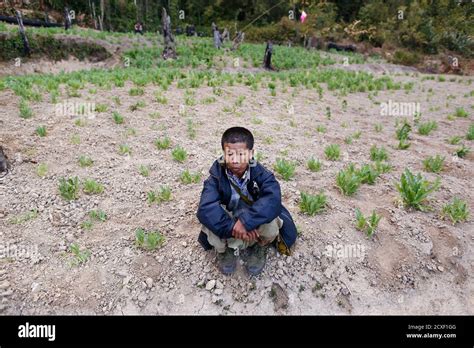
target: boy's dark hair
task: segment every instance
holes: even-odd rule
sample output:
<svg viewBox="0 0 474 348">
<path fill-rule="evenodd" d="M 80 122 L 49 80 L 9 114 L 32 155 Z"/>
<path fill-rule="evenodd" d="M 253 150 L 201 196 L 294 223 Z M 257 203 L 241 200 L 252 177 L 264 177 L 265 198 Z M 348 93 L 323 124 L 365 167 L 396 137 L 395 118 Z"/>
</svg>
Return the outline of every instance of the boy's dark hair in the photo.
<svg viewBox="0 0 474 348">
<path fill-rule="evenodd" d="M 247 129 L 243 127 L 231 127 L 224 132 L 221 139 L 221 145 L 224 150 L 224 143 L 246 143 L 248 149 L 252 151 L 254 144 L 254 138 L 251 132 Z"/>
</svg>

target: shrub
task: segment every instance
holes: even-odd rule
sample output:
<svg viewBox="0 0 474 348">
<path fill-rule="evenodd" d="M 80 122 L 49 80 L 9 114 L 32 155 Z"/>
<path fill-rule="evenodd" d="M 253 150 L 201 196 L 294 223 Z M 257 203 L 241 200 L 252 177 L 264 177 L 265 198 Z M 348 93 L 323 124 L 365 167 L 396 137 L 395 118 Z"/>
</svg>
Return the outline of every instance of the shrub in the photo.
<svg viewBox="0 0 474 348">
<path fill-rule="evenodd" d="M 182 183 L 186 184 L 197 183 L 200 181 L 201 175 L 198 173 L 192 173 L 187 170 L 186 170 L 181 174 L 180 178 Z"/>
<path fill-rule="evenodd" d="M 336 178 L 336 185 L 344 195 L 350 196 L 354 194 L 360 186 L 361 182 L 360 178 L 353 165 L 351 163 L 346 169 L 339 171 L 339 172 Z"/>
<path fill-rule="evenodd" d="M 376 144 L 375 146 L 374 144 L 370 149 L 370 157 L 372 161 L 383 161 L 388 160 L 388 154 L 386 150 L 383 146 L 381 148 L 377 148 Z"/>
<path fill-rule="evenodd" d="M 366 164 L 361 167 L 361 169 L 357 171 L 357 175 L 358 175 L 361 182 L 362 183 L 366 183 L 372 186 L 379 175 L 379 173 L 376 169 L 376 167 Z"/>
<path fill-rule="evenodd" d="M 460 158 L 462 158 L 466 157 L 469 152 L 470 152 L 470 148 L 469 148 L 464 145 L 463 144 L 460 148 L 456 149 L 455 154 L 457 156 Z"/>
<path fill-rule="evenodd" d="M 113 119 L 116 124 L 123 124 L 124 120 L 123 116 L 117 112 L 115 111 L 111 114 L 113 115 Z"/>
<path fill-rule="evenodd" d="M 425 169 L 430 172 L 439 173 L 443 168 L 445 157 L 441 157 L 440 155 L 436 155 L 435 157 L 431 156 L 424 160 L 423 163 Z"/>
<path fill-rule="evenodd" d="M 401 127 L 397 128 L 396 132 L 396 136 L 398 140 L 408 140 L 409 138 L 409 134 L 411 131 L 411 125 L 406 121 L 405 120 Z"/>
<path fill-rule="evenodd" d="M 79 158 L 79 165 L 82 167 L 87 167 L 92 166 L 93 162 L 93 161 L 90 157 L 83 155 L 82 154 Z"/>
<path fill-rule="evenodd" d="M 171 140 L 167 137 L 165 137 L 161 139 L 156 139 L 154 143 L 157 148 L 161 150 L 170 148 L 171 144 Z"/>
<path fill-rule="evenodd" d="M 78 198 L 79 186 L 79 181 L 77 177 L 73 177 L 75 178 L 67 178 L 69 179 L 61 178 L 59 181 L 59 189 L 61 196 L 67 200 L 74 200 Z"/>
<path fill-rule="evenodd" d="M 466 202 L 458 198 L 454 198 L 451 202 L 445 205 L 442 210 L 442 218 L 449 217 L 453 224 L 460 222 L 466 221 L 469 215 L 469 211 Z"/>
<path fill-rule="evenodd" d="M 139 171 L 142 176 L 147 177 L 149 176 L 150 172 L 149 167 L 145 166 L 146 165 L 142 165 L 139 167 Z"/>
<path fill-rule="evenodd" d="M 430 122 L 421 123 L 418 127 L 418 131 L 420 135 L 429 135 L 430 132 L 437 129 L 438 125 L 437 125 L 436 121 L 428 121 Z"/>
<path fill-rule="evenodd" d="M 73 255 L 74 257 L 72 263 L 72 264 L 77 266 L 81 264 L 86 262 L 89 258 L 91 254 L 92 253 L 88 250 L 81 250 L 78 244 L 74 243 L 70 245 L 70 251 Z"/>
<path fill-rule="evenodd" d="M 46 163 L 42 163 L 38 165 L 36 172 L 39 177 L 45 177 L 48 171 L 48 167 Z"/>
<path fill-rule="evenodd" d="M 474 140 L 474 124 L 471 124 L 466 135 L 466 139 L 469 140 Z"/>
<path fill-rule="evenodd" d="M 45 126 L 40 126 L 38 127 L 37 127 L 36 131 L 37 135 L 41 137 L 45 137 L 47 135 L 47 131 Z"/>
<path fill-rule="evenodd" d="M 22 99 L 21 99 L 19 107 L 20 115 L 21 118 L 26 119 L 31 118 L 33 115 L 33 113 L 28 104 L 26 100 Z"/>
<path fill-rule="evenodd" d="M 323 211 L 326 207 L 326 197 L 324 193 L 316 194 L 318 195 L 313 195 L 301 192 L 301 198 L 299 206 L 302 212 L 312 216 Z"/>
<path fill-rule="evenodd" d="M 331 144 L 325 148 L 325 154 L 328 160 L 335 161 L 339 159 L 340 157 L 340 148 L 338 144 Z"/>
<path fill-rule="evenodd" d="M 135 245 L 139 247 L 144 248 L 148 250 L 153 250 L 159 247 L 164 243 L 165 239 L 161 233 L 157 231 L 151 231 L 147 232 L 141 228 L 138 228 L 135 232 Z"/>
<path fill-rule="evenodd" d="M 128 144 L 120 144 L 119 147 L 119 153 L 122 155 L 129 155 L 131 154 L 131 150 Z"/>
<path fill-rule="evenodd" d="M 274 170 L 279 174 L 280 174 L 282 178 L 286 181 L 290 180 L 294 175 L 296 167 L 296 163 L 294 162 L 288 161 L 284 159 L 278 159 L 277 157 L 276 163 L 274 166 Z"/>
<path fill-rule="evenodd" d="M 155 202 L 159 204 L 165 201 L 167 201 L 171 200 L 171 189 L 167 186 L 161 186 L 158 194 L 153 191 L 149 191 L 147 194 L 147 199 L 149 204 L 155 203 Z"/>
<path fill-rule="evenodd" d="M 172 156 L 175 161 L 182 163 L 187 159 L 187 154 L 186 150 L 179 146 L 177 146 L 172 152 Z"/>
<path fill-rule="evenodd" d="M 402 200 L 405 205 L 409 207 L 413 207 L 414 209 L 424 211 L 426 207 L 425 207 L 424 203 L 428 196 L 439 188 L 440 182 L 439 177 L 433 184 L 425 179 L 419 174 L 416 176 L 413 175 L 409 169 L 405 169 L 405 173 L 402 173 L 400 183 L 396 183 L 396 187 L 400 194 Z"/>
<path fill-rule="evenodd" d="M 463 109 L 465 108 L 459 107 L 457 109 L 456 107 L 455 116 L 457 117 L 466 118 L 468 117 L 468 113 Z"/>
<path fill-rule="evenodd" d="M 99 194 L 103 192 L 104 190 L 104 186 L 93 179 L 86 179 L 84 182 L 84 186 L 83 191 L 87 194 Z"/>
<path fill-rule="evenodd" d="M 417 53 L 405 51 L 403 50 L 396 50 L 394 54 L 392 59 L 393 63 L 398 64 L 410 66 L 417 64 L 420 62 L 420 57 Z"/>
<path fill-rule="evenodd" d="M 355 213 L 356 219 L 356 228 L 361 231 L 363 231 L 368 235 L 366 236 L 370 237 L 374 234 L 379 222 L 381 218 L 381 216 L 377 215 L 375 211 L 374 210 L 369 218 L 364 217 L 360 210 L 356 209 Z"/>
<path fill-rule="evenodd" d="M 312 157 L 308 160 L 307 165 L 308 169 L 313 172 L 316 172 L 320 170 L 321 168 L 321 162 L 318 160 L 316 160 Z"/>
</svg>

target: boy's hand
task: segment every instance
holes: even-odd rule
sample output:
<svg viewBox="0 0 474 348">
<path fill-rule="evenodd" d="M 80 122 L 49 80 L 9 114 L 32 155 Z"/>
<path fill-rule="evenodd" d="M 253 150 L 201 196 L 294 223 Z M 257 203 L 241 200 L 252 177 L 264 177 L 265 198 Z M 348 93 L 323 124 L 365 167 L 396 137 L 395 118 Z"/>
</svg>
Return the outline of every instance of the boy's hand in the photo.
<svg viewBox="0 0 474 348">
<path fill-rule="evenodd" d="M 256 229 L 253 230 L 248 232 L 247 231 L 247 235 L 251 241 L 254 240 L 259 240 L 259 238 L 260 238 Z"/>
<path fill-rule="evenodd" d="M 233 228 L 232 235 L 234 238 L 243 240 L 247 241 L 249 240 L 248 237 L 247 231 L 244 226 L 240 220 L 236 220 L 238 221 L 235 223 Z"/>
<path fill-rule="evenodd" d="M 234 238 L 239 239 L 246 241 L 250 241 L 255 240 L 259 238 L 258 234 L 256 230 L 248 231 L 246 230 L 244 226 L 240 220 L 239 221 L 238 219 L 233 228 L 232 235 Z"/>
</svg>

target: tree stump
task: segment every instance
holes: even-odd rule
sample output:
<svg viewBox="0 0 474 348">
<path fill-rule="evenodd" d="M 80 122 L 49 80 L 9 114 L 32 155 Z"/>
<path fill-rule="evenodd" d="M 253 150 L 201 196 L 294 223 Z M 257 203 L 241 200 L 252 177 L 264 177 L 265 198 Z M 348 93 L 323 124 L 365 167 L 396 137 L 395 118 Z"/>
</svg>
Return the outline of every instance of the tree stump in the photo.
<svg viewBox="0 0 474 348">
<path fill-rule="evenodd" d="M 216 24 L 214 23 L 212 23 L 212 29 L 214 40 L 214 44 L 215 48 L 220 49 L 222 44 L 222 40 L 221 35 Z"/>
<path fill-rule="evenodd" d="M 224 30 L 221 37 L 222 37 L 222 41 L 223 43 L 227 41 L 230 41 L 230 34 L 228 29 L 226 28 L 224 28 Z"/>
<path fill-rule="evenodd" d="M 233 41 L 233 44 L 231 50 L 233 51 L 239 48 L 240 45 L 243 41 L 246 33 L 239 31 Z"/>
<path fill-rule="evenodd" d="M 272 65 L 271 62 L 273 47 L 272 42 L 270 41 L 268 41 L 266 47 L 263 61 L 263 65 L 265 69 L 271 70 L 275 70 Z"/>
<path fill-rule="evenodd" d="M 162 13 L 162 25 L 164 40 L 164 49 L 162 53 L 162 56 L 164 60 L 171 59 L 176 59 L 177 57 L 174 38 L 171 29 L 171 21 L 170 17 L 167 13 L 165 8 L 163 8 Z"/>
<path fill-rule="evenodd" d="M 71 28 L 72 24 L 71 19 L 70 12 L 68 7 L 65 7 L 64 10 L 64 23 L 65 29 L 66 31 Z"/>
<path fill-rule="evenodd" d="M 20 36 L 21 36 L 23 44 L 24 50 L 24 54 L 25 56 L 29 56 L 31 52 L 27 36 L 26 35 L 23 23 L 22 15 L 20 11 L 18 10 L 16 10 L 16 16 L 19 27 Z"/>
</svg>

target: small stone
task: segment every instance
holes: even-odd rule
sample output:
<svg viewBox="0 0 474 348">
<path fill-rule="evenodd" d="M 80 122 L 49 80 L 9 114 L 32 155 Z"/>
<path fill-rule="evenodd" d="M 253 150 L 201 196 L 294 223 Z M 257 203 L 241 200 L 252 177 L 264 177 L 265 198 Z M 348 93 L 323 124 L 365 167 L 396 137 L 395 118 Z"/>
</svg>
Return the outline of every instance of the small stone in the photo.
<svg viewBox="0 0 474 348">
<path fill-rule="evenodd" d="M 31 290 L 33 294 L 34 293 L 37 292 L 40 288 L 40 284 L 35 282 L 33 282 L 31 286 Z"/>
<path fill-rule="evenodd" d="M 152 288 L 153 284 L 153 279 L 149 277 L 148 277 L 145 282 L 146 282 L 146 284 L 149 289 Z"/>
<path fill-rule="evenodd" d="M 127 271 L 123 270 L 120 270 L 119 272 L 118 270 L 116 274 L 122 277 L 126 277 L 128 275 Z"/>
<path fill-rule="evenodd" d="M 187 244 L 187 243 L 188 242 L 183 242 L 182 245 L 185 249 L 188 245 Z"/>
<path fill-rule="evenodd" d="M 215 295 L 212 295 L 211 300 L 212 303 L 215 304 L 219 301 L 219 297 Z"/>
<path fill-rule="evenodd" d="M 138 297 L 138 301 L 143 302 L 145 302 L 147 299 L 147 295 L 145 293 L 141 293 Z"/>
<path fill-rule="evenodd" d="M 223 289 L 224 287 L 223 283 L 221 281 L 217 280 L 216 284 L 216 288 L 219 289 Z"/>
<path fill-rule="evenodd" d="M 126 276 L 123 280 L 123 286 L 127 285 L 131 279 L 133 277 L 129 276 Z"/>
<path fill-rule="evenodd" d="M 0 293 L 0 297 L 5 297 L 10 296 L 14 293 L 13 292 L 12 290 L 8 290 L 2 293 Z"/>
<path fill-rule="evenodd" d="M 223 289 L 215 289 L 214 292 L 215 295 L 221 295 L 223 293 Z"/>
<path fill-rule="evenodd" d="M 0 283 L 0 290 L 3 290 L 9 288 L 10 284 L 8 281 L 4 281 Z"/>
<path fill-rule="evenodd" d="M 213 289 L 215 287 L 216 283 L 216 281 L 214 280 L 210 280 L 206 285 L 206 290 L 210 290 L 209 291 Z"/>
<path fill-rule="evenodd" d="M 444 268 L 440 265 L 437 267 L 440 272 L 443 272 L 444 270 Z"/>
</svg>

